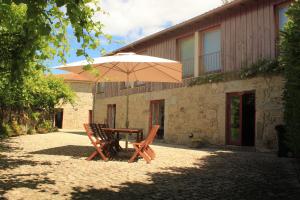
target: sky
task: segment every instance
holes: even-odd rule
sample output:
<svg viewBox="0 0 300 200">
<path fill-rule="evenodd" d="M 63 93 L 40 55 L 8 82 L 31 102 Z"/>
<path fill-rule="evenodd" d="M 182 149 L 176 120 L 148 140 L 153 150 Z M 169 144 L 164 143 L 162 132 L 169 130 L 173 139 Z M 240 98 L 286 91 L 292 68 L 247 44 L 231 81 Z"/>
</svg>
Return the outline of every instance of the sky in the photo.
<svg viewBox="0 0 300 200">
<path fill-rule="evenodd" d="M 103 43 L 100 46 L 108 52 L 112 51 L 132 42 L 177 24 L 204 13 L 223 4 L 221 0 L 143 0 L 99 0 L 100 7 L 108 14 L 96 14 L 93 19 L 96 21 L 100 21 L 104 26 L 104 32 L 111 35 L 114 41 L 111 44 Z M 76 57 L 76 48 L 80 46 L 76 42 L 70 27 L 68 33 L 71 39 L 71 49 L 68 57 L 67 58 L 67 63 L 84 60 L 84 57 Z M 101 56 L 100 52 L 100 48 L 88 51 L 89 55 L 94 58 Z M 61 65 L 56 57 L 55 59 L 46 63 L 50 68 Z M 63 71 L 57 70 L 52 70 L 53 73 L 63 73 Z"/>
</svg>

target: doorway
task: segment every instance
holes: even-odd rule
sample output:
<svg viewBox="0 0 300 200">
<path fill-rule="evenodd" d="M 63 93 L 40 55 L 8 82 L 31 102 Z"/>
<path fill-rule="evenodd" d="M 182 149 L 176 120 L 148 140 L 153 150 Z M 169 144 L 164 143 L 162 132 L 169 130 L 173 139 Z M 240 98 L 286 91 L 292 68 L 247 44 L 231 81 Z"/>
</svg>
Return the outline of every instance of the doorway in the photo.
<svg viewBox="0 0 300 200">
<path fill-rule="evenodd" d="M 151 129 L 153 125 L 160 125 L 160 127 L 157 134 L 157 139 L 163 139 L 164 137 L 164 119 L 165 105 L 165 101 L 163 100 L 155 100 L 150 102 L 150 129 Z"/>
<path fill-rule="evenodd" d="M 55 110 L 55 122 L 54 120 L 55 124 L 55 128 L 56 127 L 60 129 L 62 129 L 63 125 L 63 109 L 59 109 L 61 108 Z"/>
<path fill-rule="evenodd" d="M 93 111 L 91 110 L 89 110 L 89 119 L 88 117 L 89 121 L 88 120 L 89 124 L 93 123 Z"/>
<path fill-rule="evenodd" d="M 230 145 L 245 146 L 255 146 L 255 92 L 240 92 L 238 93 L 231 93 L 227 94 L 226 113 L 226 144 Z"/>
<path fill-rule="evenodd" d="M 116 120 L 116 104 L 110 104 L 108 105 L 107 106 L 107 123 L 109 128 L 115 128 Z"/>
</svg>

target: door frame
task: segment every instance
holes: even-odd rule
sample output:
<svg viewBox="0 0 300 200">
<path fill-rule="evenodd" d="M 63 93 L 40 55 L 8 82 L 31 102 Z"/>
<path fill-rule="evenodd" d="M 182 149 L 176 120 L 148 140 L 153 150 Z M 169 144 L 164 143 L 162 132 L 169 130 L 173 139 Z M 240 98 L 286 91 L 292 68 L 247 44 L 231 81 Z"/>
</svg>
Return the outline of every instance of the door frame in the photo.
<svg viewBox="0 0 300 200">
<path fill-rule="evenodd" d="M 88 115 L 89 119 L 88 117 L 89 122 L 88 120 L 89 123 L 93 123 L 93 110 L 89 110 L 88 114 L 89 113 Z"/>
<path fill-rule="evenodd" d="M 108 126 L 109 124 L 109 122 L 110 118 L 109 120 L 110 113 L 109 113 L 112 109 L 113 107 L 114 115 L 113 113 L 114 117 L 114 121 L 113 124 L 114 122 L 113 126 L 115 127 L 109 127 L 111 128 L 115 128 L 116 124 L 116 104 L 107 104 L 107 117 L 106 115 L 107 121 Z"/>
<path fill-rule="evenodd" d="M 149 118 L 149 130 L 151 130 L 152 126 L 152 109 L 151 108 L 152 104 L 159 102 L 163 102 L 164 104 L 164 113 L 165 111 L 165 99 L 159 99 L 157 100 L 150 100 L 149 109 L 150 113 Z"/>
<path fill-rule="evenodd" d="M 64 115 L 64 109 L 62 108 L 56 108 L 55 114 L 54 117 L 54 122 L 56 127 L 58 128 L 56 125 L 56 116 L 59 111 L 61 114 L 61 129 L 63 129 Z"/>
<path fill-rule="evenodd" d="M 254 119 L 255 123 L 254 124 L 254 145 L 255 147 L 256 139 L 256 95 L 255 90 L 249 90 L 251 91 L 233 92 L 226 93 L 226 97 L 225 114 L 225 129 L 226 127 L 225 134 L 225 139 L 226 145 L 231 145 L 242 146 L 243 136 L 242 129 L 243 131 L 243 95 L 248 94 L 254 94 L 255 101 L 254 102 L 254 111 L 255 109 Z M 240 137 L 238 141 L 236 142 L 232 142 L 231 140 L 230 133 L 231 135 L 230 129 L 231 119 L 230 98 L 233 96 L 238 96 L 240 100 L 239 111 L 240 119 L 239 117 L 240 131 Z"/>
</svg>

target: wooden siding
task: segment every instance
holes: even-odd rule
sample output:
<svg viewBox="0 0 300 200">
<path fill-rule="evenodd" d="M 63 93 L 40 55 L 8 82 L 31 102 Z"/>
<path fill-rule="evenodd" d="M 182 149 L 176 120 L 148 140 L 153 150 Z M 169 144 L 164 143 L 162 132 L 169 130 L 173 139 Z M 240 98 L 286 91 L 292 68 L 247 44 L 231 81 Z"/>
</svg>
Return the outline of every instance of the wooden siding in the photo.
<svg viewBox="0 0 300 200">
<path fill-rule="evenodd" d="M 139 45 L 123 50 L 128 52 L 133 51 L 138 53 L 141 52 L 148 55 L 170 59 L 177 60 L 177 39 L 189 34 L 193 34 L 197 31 L 201 32 L 215 26 L 219 26 L 221 30 L 221 53 L 222 71 L 227 72 L 240 70 L 244 66 L 248 65 L 260 59 L 267 58 L 275 58 L 276 50 L 275 43 L 276 45 L 275 6 L 287 0 L 253 0 L 246 4 L 241 4 L 233 9 L 228 10 L 219 15 L 213 15 L 206 19 L 172 32 Z M 186 86 L 189 80 L 185 80 L 183 84 L 151 83 L 129 89 L 130 94 L 147 92 Z M 105 86 L 104 93 L 99 95 L 101 98 L 114 96 L 125 95 L 127 90 L 121 88 L 119 83 L 106 83 Z M 203 73 L 202 68 L 199 73 Z"/>
</svg>

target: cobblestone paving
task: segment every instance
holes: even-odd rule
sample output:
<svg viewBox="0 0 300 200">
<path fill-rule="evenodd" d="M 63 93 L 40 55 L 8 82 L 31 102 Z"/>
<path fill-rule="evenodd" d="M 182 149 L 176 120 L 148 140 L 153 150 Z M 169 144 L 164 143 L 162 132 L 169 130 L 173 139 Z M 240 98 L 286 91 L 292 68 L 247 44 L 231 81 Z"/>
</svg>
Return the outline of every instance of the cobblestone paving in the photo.
<svg viewBox="0 0 300 200">
<path fill-rule="evenodd" d="M 0 142 L 0 199 L 31 199 L 113 199 L 208 199 L 259 199 L 300 199 L 300 185 L 291 159 L 279 158 L 272 154 L 267 154 L 251 152 L 227 151 L 214 149 L 196 150 L 169 146 L 155 145 L 154 149 L 157 153 L 157 159 L 148 165 L 142 160 L 132 164 L 127 164 L 128 154 L 123 154 L 116 160 L 105 162 L 98 160 L 89 162 L 84 160 L 93 150 L 86 136 L 72 133 L 53 133 L 49 134 L 25 136 L 14 138 Z"/>
</svg>

